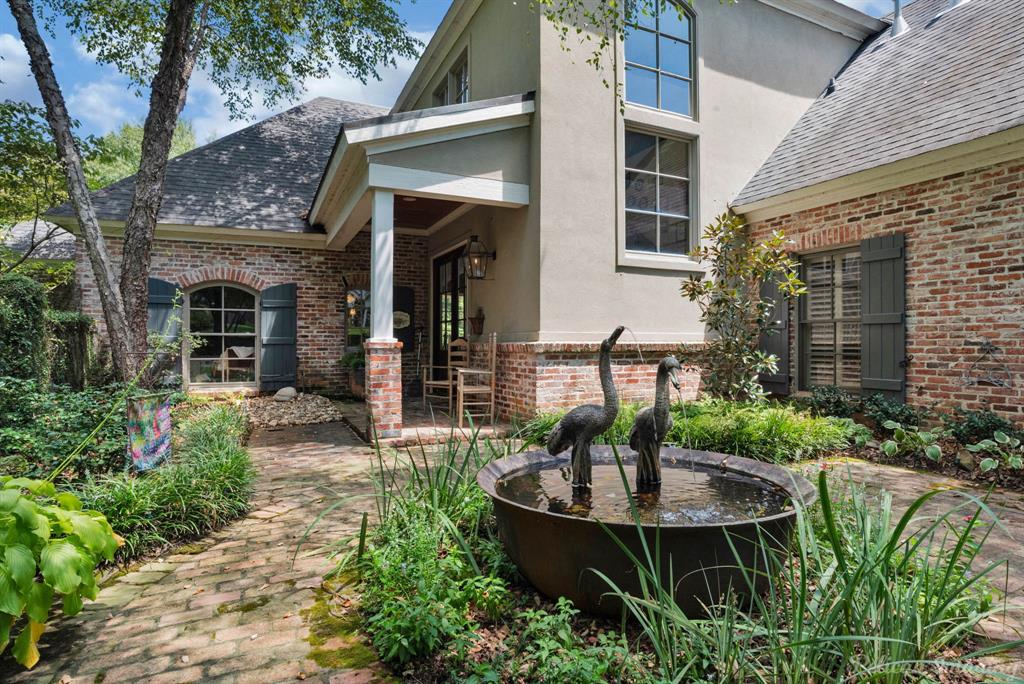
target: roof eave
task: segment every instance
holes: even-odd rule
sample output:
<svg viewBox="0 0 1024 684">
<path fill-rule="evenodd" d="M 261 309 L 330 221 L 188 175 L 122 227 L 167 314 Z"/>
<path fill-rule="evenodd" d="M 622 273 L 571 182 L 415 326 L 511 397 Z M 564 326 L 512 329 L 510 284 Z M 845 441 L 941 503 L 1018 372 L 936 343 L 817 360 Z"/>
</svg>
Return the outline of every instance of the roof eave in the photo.
<svg viewBox="0 0 1024 684">
<path fill-rule="evenodd" d="M 855 40 L 863 41 L 888 27 L 889 23 L 883 20 L 874 18 L 834 0 L 758 0 L 762 3 L 784 12 L 811 22 Z"/>
</svg>

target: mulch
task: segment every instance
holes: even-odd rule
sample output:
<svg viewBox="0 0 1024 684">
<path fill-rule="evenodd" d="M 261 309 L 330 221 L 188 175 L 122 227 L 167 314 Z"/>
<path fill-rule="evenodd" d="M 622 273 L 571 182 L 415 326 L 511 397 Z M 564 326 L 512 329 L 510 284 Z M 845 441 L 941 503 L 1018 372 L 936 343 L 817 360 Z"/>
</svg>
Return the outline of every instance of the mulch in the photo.
<svg viewBox="0 0 1024 684">
<path fill-rule="evenodd" d="M 983 474 L 978 466 L 979 456 L 966 450 L 955 440 L 947 439 L 939 442 L 943 456 L 936 462 L 922 455 L 889 457 L 877 448 L 867 447 L 849 449 L 837 454 L 888 465 L 894 465 L 941 474 L 947 477 L 972 483 L 983 487 L 996 486 L 1024 492 L 1024 471 L 1001 467 Z M 970 459 L 974 466 L 968 469 L 961 459 Z"/>
</svg>

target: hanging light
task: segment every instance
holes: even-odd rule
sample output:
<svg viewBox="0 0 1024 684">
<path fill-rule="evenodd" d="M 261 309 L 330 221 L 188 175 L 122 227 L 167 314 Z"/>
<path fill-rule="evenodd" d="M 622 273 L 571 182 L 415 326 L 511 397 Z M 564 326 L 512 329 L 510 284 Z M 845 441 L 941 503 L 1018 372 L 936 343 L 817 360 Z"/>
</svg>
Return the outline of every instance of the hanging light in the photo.
<svg viewBox="0 0 1024 684">
<path fill-rule="evenodd" d="M 492 251 L 489 252 L 485 244 L 480 241 L 478 235 L 472 235 L 468 246 L 463 256 L 465 273 L 469 279 L 484 279 L 486 275 L 488 260 L 496 260 L 496 252 Z"/>
</svg>

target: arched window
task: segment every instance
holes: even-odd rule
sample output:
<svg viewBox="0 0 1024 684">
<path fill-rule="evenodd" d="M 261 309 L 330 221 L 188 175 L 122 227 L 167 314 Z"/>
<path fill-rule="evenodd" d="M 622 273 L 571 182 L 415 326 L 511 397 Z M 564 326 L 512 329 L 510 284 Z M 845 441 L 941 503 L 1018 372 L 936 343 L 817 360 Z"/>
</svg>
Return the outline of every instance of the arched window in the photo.
<svg viewBox="0 0 1024 684">
<path fill-rule="evenodd" d="M 194 344 L 188 352 L 186 366 L 190 384 L 220 384 L 255 385 L 257 378 L 257 364 L 259 340 L 257 334 L 257 302 L 255 293 L 236 286 L 217 284 L 201 286 L 189 292 L 187 300 L 187 327 Z"/>
<path fill-rule="evenodd" d="M 686 116 L 692 116 L 693 78 L 692 18 L 688 10 L 674 0 L 656 1 L 652 3 L 657 11 L 648 16 L 638 12 L 634 18 L 637 23 L 627 28 L 625 39 L 625 97 L 628 102 L 672 112 Z"/>
</svg>

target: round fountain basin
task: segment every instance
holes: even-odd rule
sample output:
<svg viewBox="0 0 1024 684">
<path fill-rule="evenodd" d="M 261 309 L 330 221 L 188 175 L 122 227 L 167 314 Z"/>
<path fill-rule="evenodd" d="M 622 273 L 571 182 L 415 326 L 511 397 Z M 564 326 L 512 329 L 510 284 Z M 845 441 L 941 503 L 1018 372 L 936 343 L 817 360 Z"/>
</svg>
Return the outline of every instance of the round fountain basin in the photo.
<svg viewBox="0 0 1024 684">
<path fill-rule="evenodd" d="M 688 616 L 701 616 L 703 607 L 717 602 L 730 587 L 740 598 L 749 593 L 750 572 L 745 579 L 742 567 L 764 570 L 763 544 L 775 550 L 787 550 L 796 516 L 795 501 L 809 506 L 818 496 L 812 484 L 786 468 L 740 457 L 672 447 L 662 447 L 662 486 L 655 492 L 635 489 L 636 453 L 624 445 L 617 448 L 639 513 L 644 537 L 652 554 L 659 535 L 663 587 L 674 582 L 676 602 Z M 565 596 L 587 613 L 619 616 L 622 602 L 607 594 L 613 589 L 598 573 L 607 576 L 619 589 L 638 596 L 641 590 L 636 567 L 598 520 L 639 559 L 645 558 L 639 532 L 631 514 L 621 476 L 610 446 L 595 446 L 591 448 L 594 484 L 589 497 L 574 496 L 568 480 L 569 459 L 534 450 L 489 463 L 477 476 L 478 484 L 492 497 L 500 536 L 507 552 L 526 579 L 550 599 Z M 755 591 L 766 590 L 769 578 L 758 574 Z"/>
</svg>

